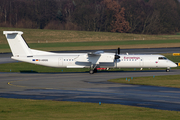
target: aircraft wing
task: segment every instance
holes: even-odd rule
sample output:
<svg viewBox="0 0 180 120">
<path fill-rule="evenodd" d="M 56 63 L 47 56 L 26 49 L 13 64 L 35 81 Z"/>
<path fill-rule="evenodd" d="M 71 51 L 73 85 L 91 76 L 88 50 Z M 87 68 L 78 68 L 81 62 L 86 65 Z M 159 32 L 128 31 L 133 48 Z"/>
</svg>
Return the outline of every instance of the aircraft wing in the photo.
<svg viewBox="0 0 180 120">
<path fill-rule="evenodd" d="M 105 63 L 109 62 L 110 63 L 114 62 L 114 55 L 110 54 L 103 53 L 105 52 L 103 51 L 97 51 L 95 52 L 90 52 L 86 54 L 88 55 L 81 55 L 76 58 L 76 61 L 79 62 L 91 62 L 93 64 L 99 64 L 101 62 L 102 63 L 106 62 Z"/>
</svg>

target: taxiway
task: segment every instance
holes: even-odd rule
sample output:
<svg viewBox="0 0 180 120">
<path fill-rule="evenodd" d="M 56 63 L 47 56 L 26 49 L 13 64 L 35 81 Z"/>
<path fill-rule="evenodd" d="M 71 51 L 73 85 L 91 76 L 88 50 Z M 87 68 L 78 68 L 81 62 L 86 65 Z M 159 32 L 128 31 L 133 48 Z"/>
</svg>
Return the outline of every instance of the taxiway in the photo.
<svg viewBox="0 0 180 120">
<path fill-rule="evenodd" d="M 19 73 L 0 73 L 0 97 L 11 98 L 34 99 L 53 100 L 68 101 L 89 102 L 100 103 L 98 102 L 104 103 L 108 103 L 128 105 L 147 107 L 151 108 L 167 110 L 171 110 L 180 111 L 180 88 L 157 87 L 153 86 L 131 85 L 113 83 L 107 82 L 107 80 L 117 78 L 124 78 L 128 77 L 129 78 L 133 77 L 146 76 L 151 76 L 164 75 L 170 75 L 179 74 L 180 70 L 171 70 L 171 72 L 164 72 L 164 70 L 158 70 L 156 71 L 150 71 L 136 72 L 132 71 L 126 72 L 99 72 L 96 74 L 91 75 L 87 73 L 61 73 L 57 74 L 51 73 L 46 74 L 34 73 L 25 74 Z"/>
<path fill-rule="evenodd" d="M 159 87 L 153 86 L 131 85 L 112 83 L 106 81 L 110 79 L 121 78 L 126 78 L 146 76 L 152 76 L 167 75 L 175 75 L 180 74 L 180 70 L 171 70 L 171 72 L 165 72 L 165 70 L 153 70 L 151 71 L 138 71 L 116 72 L 99 72 L 96 74 L 91 75 L 88 73 L 0 73 L 0 97 L 11 98 L 34 99 L 51 100 L 68 101 L 91 102 L 99 104 L 99 102 L 104 103 L 108 103 L 128 105 L 146 107 L 165 110 L 171 110 L 180 111 L 180 88 Z M 10 58 L 6 54 L 4 58 Z M 149 52 L 153 52 L 151 49 Z"/>
</svg>

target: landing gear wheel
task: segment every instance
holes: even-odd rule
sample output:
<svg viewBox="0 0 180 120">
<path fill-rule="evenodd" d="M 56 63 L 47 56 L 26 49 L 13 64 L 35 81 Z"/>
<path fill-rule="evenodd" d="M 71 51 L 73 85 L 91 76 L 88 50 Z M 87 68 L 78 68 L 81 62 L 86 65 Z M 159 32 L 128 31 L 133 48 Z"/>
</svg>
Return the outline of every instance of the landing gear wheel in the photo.
<svg viewBox="0 0 180 120">
<path fill-rule="evenodd" d="M 169 72 L 170 70 L 171 69 L 166 69 L 166 72 Z"/>
<path fill-rule="evenodd" d="M 94 73 L 97 73 L 97 69 L 94 69 Z"/>
<path fill-rule="evenodd" d="M 92 74 L 94 73 L 94 70 L 90 70 L 89 73 Z"/>
</svg>

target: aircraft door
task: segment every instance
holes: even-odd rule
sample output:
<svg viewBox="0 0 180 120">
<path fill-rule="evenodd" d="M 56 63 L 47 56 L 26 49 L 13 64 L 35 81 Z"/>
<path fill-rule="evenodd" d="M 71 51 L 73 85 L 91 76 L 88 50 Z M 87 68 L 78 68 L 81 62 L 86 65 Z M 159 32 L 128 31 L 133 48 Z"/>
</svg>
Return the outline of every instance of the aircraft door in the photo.
<svg viewBox="0 0 180 120">
<path fill-rule="evenodd" d="M 59 66 L 63 66 L 63 58 L 58 58 L 58 64 Z"/>
<path fill-rule="evenodd" d="M 140 66 L 144 66 L 144 62 L 142 57 L 140 60 Z"/>
</svg>

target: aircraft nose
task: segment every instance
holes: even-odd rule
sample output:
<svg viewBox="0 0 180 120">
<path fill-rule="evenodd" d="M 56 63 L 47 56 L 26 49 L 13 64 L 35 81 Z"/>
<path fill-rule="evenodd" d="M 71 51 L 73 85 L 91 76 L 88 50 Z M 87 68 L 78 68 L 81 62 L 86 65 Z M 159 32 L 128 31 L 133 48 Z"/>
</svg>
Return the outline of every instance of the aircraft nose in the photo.
<svg viewBox="0 0 180 120">
<path fill-rule="evenodd" d="M 171 63 L 171 67 L 177 67 L 178 65 L 176 63 L 172 62 Z"/>
<path fill-rule="evenodd" d="M 179 63 L 174 63 L 178 66 L 179 66 Z"/>
</svg>

